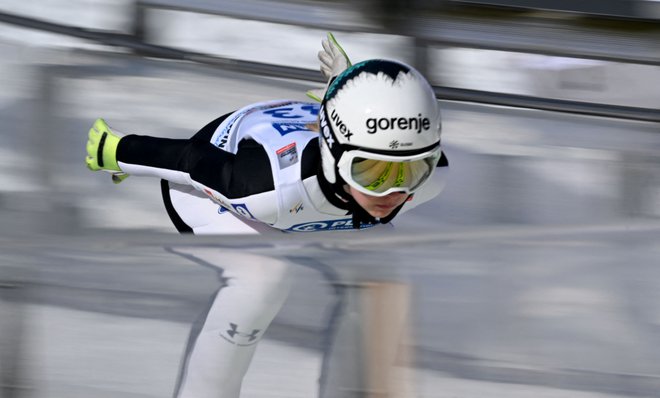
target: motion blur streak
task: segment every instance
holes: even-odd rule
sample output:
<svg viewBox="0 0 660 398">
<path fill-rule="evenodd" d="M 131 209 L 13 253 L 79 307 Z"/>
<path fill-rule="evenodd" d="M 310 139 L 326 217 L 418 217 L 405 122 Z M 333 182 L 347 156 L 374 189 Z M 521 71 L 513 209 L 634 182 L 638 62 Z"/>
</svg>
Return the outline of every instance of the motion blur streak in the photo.
<svg viewBox="0 0 660 398">
<path fill-rule="evenodd" d="M 303 99 L 313 83 L 228 72 L 201 65 L 152 59 L 74 39 L 0 24 L 0 285 L 0 397 L 170 397 L 191 326 L 222 282 L 215 270 L 173 254 L 173 248 L 236 249 L 293 263 L 295 271 L 292 292 L 260 345 L 242 390 L 245 397 L 310 397 L 318 394 L 327 398 L 364 390 L 364 373 L 355 358 L 371 337 L 392 335 L 388 318 L 405 319 L 395 330 L 405 336 L 399 356 L 383 351 L 406 376 L 414 371 L 412 390 L 420 397 L 592 398 L 656 396 L 660 388 L 660 296 L 655 282 L 660 276 L 660 129 L 653 123 L 443 101 L 443 140 L 452 170 L 446 189 L 438 199 L 397 220 L 395 227 L 359 233 L 285 234 L 278 238 L 177 236 L 161 205 L 158 181 L 132 177 L 115 186 L 106 175 L 90 173 L 84 166 L 85 133 L 95 118 L 104 117 L 121 132 L 186 138 L 214 118 L 251 102 L 277 98 Z M 430 52 L 428 74 L 437 82 L 457 87 L 660 109 L 659 67 L 481 49 L 445 48 Z M 159 11 L 149 19 L 150 38 L 158 43 L 238 58 L 314 69 L 322 31 L 181 12 Z M 24 2 L 8 0 L 0 10 L 91 28 L 130 32 L 132 7 L 129 1 Z M 415 63 L 409 39 L 392 31 L 387 34 L 337 33 L 354 62 L 379 55 Z M 379 305 L 366 306 L 361 295 L 365 287 L 394 286 L 395 301 L 409 306 L 369 324 L 379 333 L 361 335 L 364 317 L 378 312 Z M 517 16 L 585 23 L 624 25 L 624 21 L 593 20 L 584 15 L 533 12 Z M 637 30 L 657 34 L 645 21 Z"/>
</svg>

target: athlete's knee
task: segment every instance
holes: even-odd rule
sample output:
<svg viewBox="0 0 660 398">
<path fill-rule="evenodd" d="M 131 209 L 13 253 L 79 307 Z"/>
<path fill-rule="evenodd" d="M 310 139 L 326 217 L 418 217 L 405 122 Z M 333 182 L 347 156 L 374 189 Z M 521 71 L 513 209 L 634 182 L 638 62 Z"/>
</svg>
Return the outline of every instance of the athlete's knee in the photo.
<svg viewBox="0 0 660 398">
<path fill-rule="evenodd" d="M 223 276 L 228 279 L 228 285 L 239 285 L 248 289 L 250 288 L 262 291 L 280 291 L 289 287 L 292 277 L 292 266 L 287 261 L 270 257 L 252 254 L 238 253 L 228 253 L 224 260 L 227 265 L 223 267 L 224 271 Z"/>
</svg>

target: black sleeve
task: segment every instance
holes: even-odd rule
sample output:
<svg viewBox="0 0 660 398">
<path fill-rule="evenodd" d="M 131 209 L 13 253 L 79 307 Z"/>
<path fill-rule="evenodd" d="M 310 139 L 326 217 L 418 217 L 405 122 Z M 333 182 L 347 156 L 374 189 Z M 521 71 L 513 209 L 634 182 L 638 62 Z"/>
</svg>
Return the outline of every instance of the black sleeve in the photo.
<svg viewBox="0 0 660 398">
<path fill-rule="evenodd" d="M 236 154 L 232 154 L 216 147 L 209 143 L 198 143 L 195 154 L 205 152 L 200 156 L 190 174 L 193 180 L 197 181 L 216 190 L 231 199 L 247 196 L 263 192 L 274 190 L 274 185 L 270 161 L 264 147 L 251 139 L 240 140 Z"/>
<path fill-rule="evenodd" d="M 319 143 L 317 138 L 310 140 L 304 149 L 301 158 L 301 179 L 303 180 L 309 177 L 316 175 L 319 171 L 321 164 Z"/>
<path fill-rule="evenodd" d="M 117 149 L 117 160 L 124 163 L 136 165 L 148 166 L 152 168 L 179 171 L 189 174 L 191 179 L 211 188 L 232 199 L 272 190 L 274 186 L 270 164 L 267 153 L 262 146 L 253 140 L 249 139 L 240 141 L 236 154 L 227 152 L 216 147 L 207 141 L 196 139 L 169 139 L 146 136 L 130 135 L 122 138 Z"/>
<path fill-rule="evenodd" d="M 148 136 L 129 135 L 121 138 L 117 151 L 117 160 L 124 163 L 148 166 L 161 169 L 185 171 L 180 164 L 181 162 L 190 163 L 195 160 L 184 158 L 189 155 L 188 148 L 195 142 L 204 142 L 209 143 L 216 129 L 231 113 L 228 113 L 210 122 L 189 139 L 167 139 Z"/>
</svg>

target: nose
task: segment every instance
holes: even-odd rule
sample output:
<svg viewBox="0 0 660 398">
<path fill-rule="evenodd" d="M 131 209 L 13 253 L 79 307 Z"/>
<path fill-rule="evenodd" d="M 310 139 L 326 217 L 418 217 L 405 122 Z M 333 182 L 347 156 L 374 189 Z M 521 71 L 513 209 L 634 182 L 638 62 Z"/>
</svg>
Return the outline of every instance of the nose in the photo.
<svg viewBox="0 0 660 398">
<path fill-rule="evenodd" d="M 402 192 L 393 192 L 385 196 L 387 198 L 397 198 L 401 196 L 402 195 L 406 195 L 406 193 Z"/>
<path fill-rule="evenodd" d="M 399 203 L 406 194 L 402 192 L 393 192 L 381 198 L 381 203 L 389 205 L 394 205 Z"/>
</svg>

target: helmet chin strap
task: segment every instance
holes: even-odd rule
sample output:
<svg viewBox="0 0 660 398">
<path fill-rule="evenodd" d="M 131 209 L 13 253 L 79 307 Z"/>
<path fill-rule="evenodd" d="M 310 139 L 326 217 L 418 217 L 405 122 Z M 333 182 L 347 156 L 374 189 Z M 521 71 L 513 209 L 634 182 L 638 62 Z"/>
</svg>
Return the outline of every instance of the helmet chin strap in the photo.
<svg viewBox="0 0 660 398">
<path fill-rule="evenodd" d="M 347 210 L 347 214 L 352 214 L 352 223 L 354 229 L 359 229 L 363 225 L 371 225 L 380 223 L 385 224 L 391 222 L 405 204 L 405 201 L 391 212 L 388 216 L 378 219 L 372 216 L 358 204 L 350 194 L 343 189 L 345 183 L 340 176 L 335 184 L 329 183 L 320 169 L 317 177 L 321 190 L 331 204 L 342 209 Z"/>
<path fill-rule="evenodd" d="M 352 213 L 352 224 L 354 229 L 359 229 L 363 225 L 371 225 L 380 223 L 380 221 L 372 216 L 361 207 L 357 203 L 354 199 L 351 199 L 350 202 L 353 208 Z"/>
<path fill-rule="evenodd" d="M 343 188 L 344 182 L 339 176 L 339 181 L 335 182 L 334 184 L 329 182 L 325 176 L 322 167 L 319 167 L 319 170 L 317 174 L 317 179 L 322 192 L 329 202 L 336 207 L 349 211 L 353 209 L 349 204 L 352 198 Z"/>
</svg>

